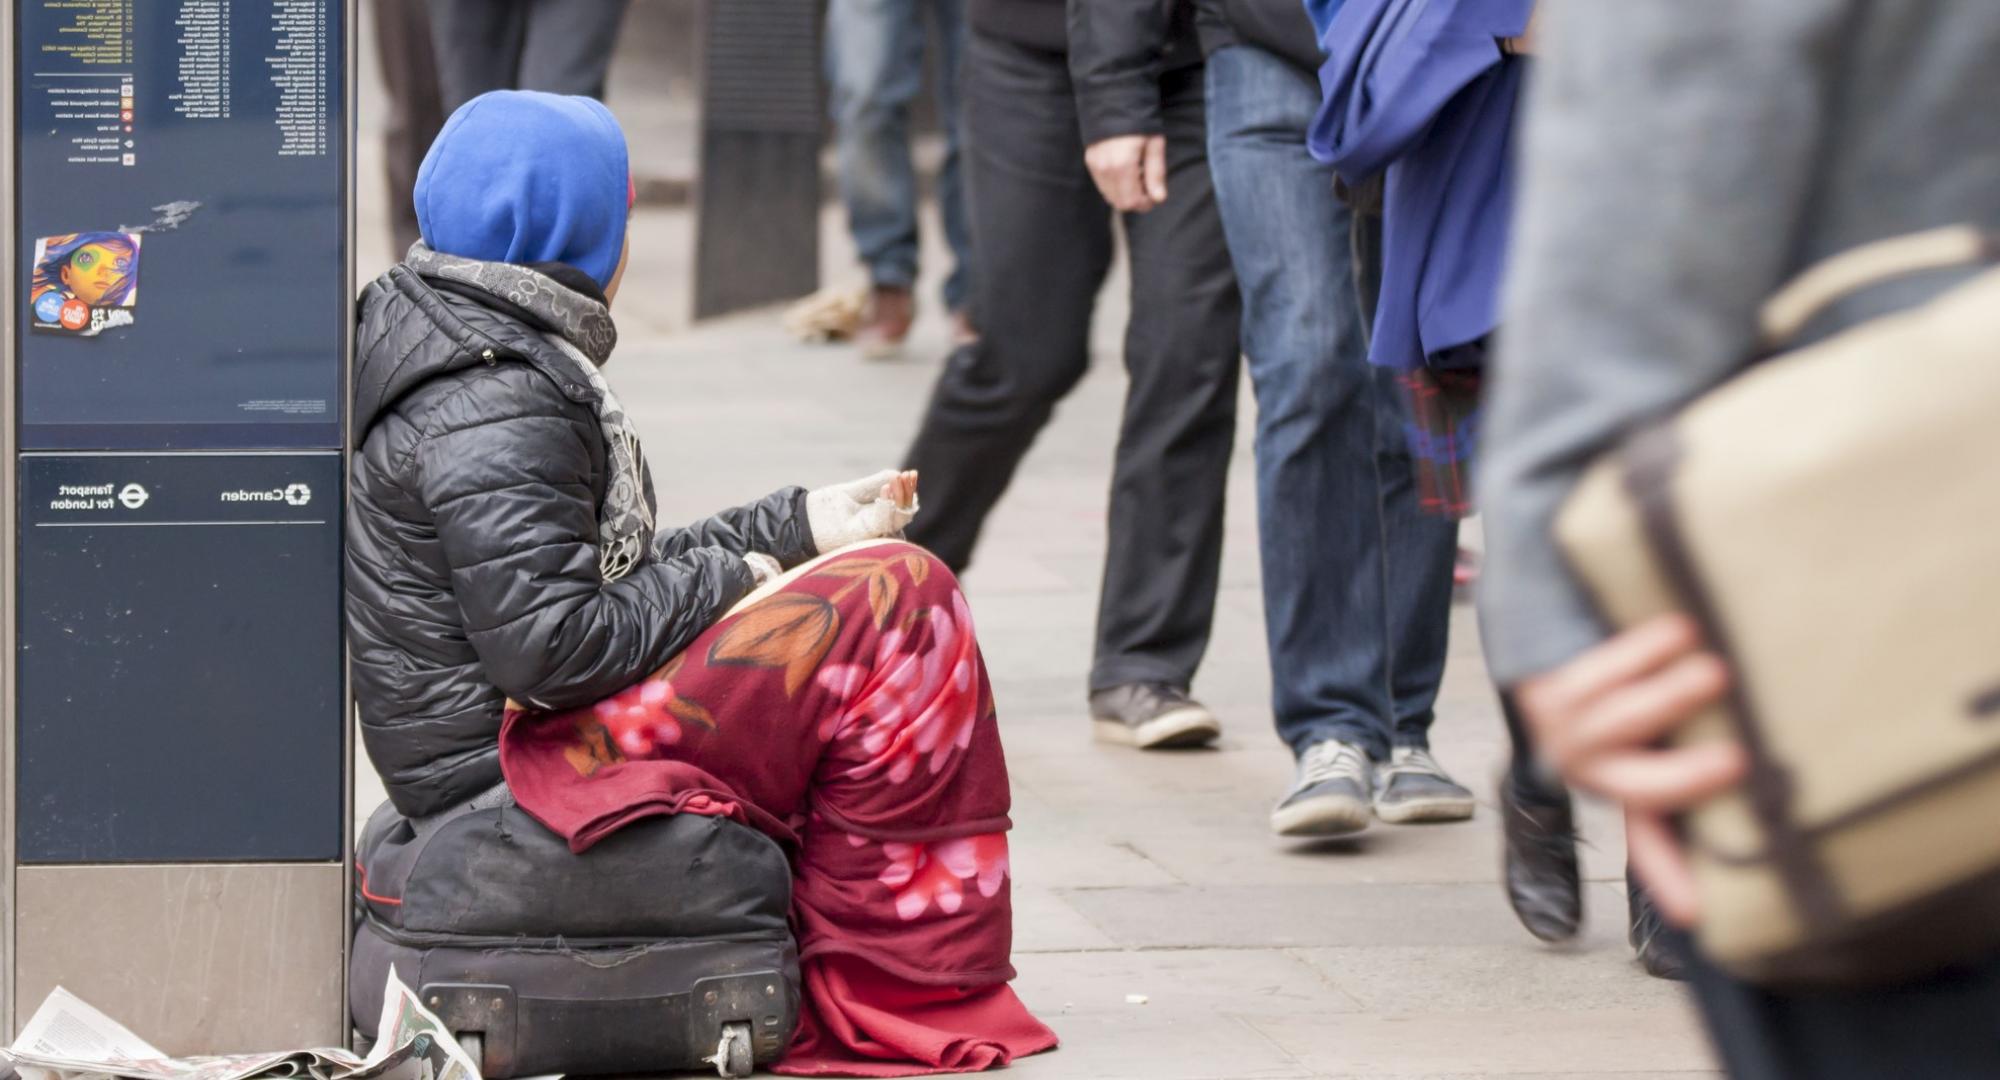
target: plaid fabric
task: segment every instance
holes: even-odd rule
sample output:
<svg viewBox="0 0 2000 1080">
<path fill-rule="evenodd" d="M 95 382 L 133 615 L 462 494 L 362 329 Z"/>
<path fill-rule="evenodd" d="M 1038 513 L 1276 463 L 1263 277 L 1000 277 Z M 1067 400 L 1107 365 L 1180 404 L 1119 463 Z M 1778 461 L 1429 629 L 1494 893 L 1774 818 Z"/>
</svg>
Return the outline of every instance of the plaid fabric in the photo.
<svg viewBox="0 0 2000 1080">
<path fill-rule="evenodd" d="M 1452 369 L 1419 368 L 1397 374 L 1407 407 L 1405 429 L 1412 457 L 1422 510 L 1459 519 L 1473 513 L 1470 476 L 1481 418 L 1482 373 L 1478 368 Z"/>
</svg>

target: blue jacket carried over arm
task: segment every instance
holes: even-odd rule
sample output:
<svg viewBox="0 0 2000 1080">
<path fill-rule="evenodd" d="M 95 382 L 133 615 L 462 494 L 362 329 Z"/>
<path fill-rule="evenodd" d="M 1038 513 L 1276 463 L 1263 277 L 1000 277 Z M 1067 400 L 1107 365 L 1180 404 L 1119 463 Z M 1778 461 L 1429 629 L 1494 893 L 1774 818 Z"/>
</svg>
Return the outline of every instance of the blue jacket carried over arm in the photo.
<svg viewBox="0 0 2000 1080">
<path fill-rule="evenodd" d="M 1308 132 L 1308 149 L 1354 185 L 1386 172 L 1382 289 L 1370 354 L 1371 363 L 1403 370 L 1476 364 L 1484 349 L 1470 348 L 1491 333 L 1497 323 L 1498 295 L 1514 189 L 1510 162 L 1514 113 L 1524 65 L 1501 51 L 1500 40 L 1524 34 L 1535 0 L 1343 0 L 1321 37 L 1328 59 L 1319 71 L 1324 101 Z"/>
</svg>

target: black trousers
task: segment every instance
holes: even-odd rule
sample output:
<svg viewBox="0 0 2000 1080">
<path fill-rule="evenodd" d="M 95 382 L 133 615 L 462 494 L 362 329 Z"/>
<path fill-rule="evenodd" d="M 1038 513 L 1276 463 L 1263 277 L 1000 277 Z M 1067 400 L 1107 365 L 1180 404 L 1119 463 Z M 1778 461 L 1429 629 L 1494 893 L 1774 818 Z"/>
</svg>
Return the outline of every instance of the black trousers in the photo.
<svg viewBox="0 0 2000 1080">
<path fill-rule="evenodd" d="M 414 183 L 420 166 L 444 119 L 438 86 L 429 15 L 424 0 L 373 0 L 374 36 L 388 103 L 384 158 L 394 257 L 400 259 L 420 236 L 413 200 Z"/>
<path fill-rule="evenodd" d="M 1086 372 L 1093 303 L 1112 263 L 1114 216 L 1087 173 L 1066 57 L 973 32 L 963 68 L 964 175 L 978 276 L 970 306 L 982 340 L 950 356 L 906 462 L 921 471 L 925 509 L 910 534 L 957 570 L 969 564 L 982 525 L 1055 407 Z M 1131 264 L 1131 317 L 1124 341 L 1130 380 L 1112 478 L 1108 554 L 1101 592 L 1092 690 L 1142 680 L 1187 686 L 1208 644 L 1219 578 L 1224 492 L 1236 411 L 1241 306 L 1207 165 L 1202 70 L 1197 65 L 1166 74 L 1161 85 L 1169 157 L 1168 201 L 1149 213 L 1123 216 Z"/>
<path fill-rule="evenodd" d="M 1895 987 L 1864 990 L 1777 993 L 1747 987 L 1697 959 L 1690 971 L 1693 994 L 1729 1075 L 1737 1080 L 1870 1080 L 1907 1077 L 1928 1080 L 1984 1080 L 2000 1073 L 2000 956 L 1973 963 L 1959 970 Z"/>
<path fill-rule="evenodd" d="M 520 89 L 602 98 L 616 34 L 626 9 L 626 0 L 430 0 L 440 90 L 447 114 L 470 99 L 491 90 Z"/>
</svg>

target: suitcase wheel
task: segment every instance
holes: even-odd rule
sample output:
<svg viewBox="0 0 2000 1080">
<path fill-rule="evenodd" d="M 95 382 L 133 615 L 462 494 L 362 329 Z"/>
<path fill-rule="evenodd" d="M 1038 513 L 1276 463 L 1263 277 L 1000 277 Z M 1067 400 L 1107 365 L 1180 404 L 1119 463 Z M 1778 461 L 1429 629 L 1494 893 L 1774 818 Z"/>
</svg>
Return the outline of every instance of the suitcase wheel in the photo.
<svg viewBox="0 0 2000 1080">
<path fill-rule="evenodd" d="M 744 1022 L 733 1022 L 722 1025 L 716 1054 L 706 1060 L 716 1066 L 719 1076 L 728 1080 L 751 1076 L 754 1066 L 751 1024 Z"/>
</svg>

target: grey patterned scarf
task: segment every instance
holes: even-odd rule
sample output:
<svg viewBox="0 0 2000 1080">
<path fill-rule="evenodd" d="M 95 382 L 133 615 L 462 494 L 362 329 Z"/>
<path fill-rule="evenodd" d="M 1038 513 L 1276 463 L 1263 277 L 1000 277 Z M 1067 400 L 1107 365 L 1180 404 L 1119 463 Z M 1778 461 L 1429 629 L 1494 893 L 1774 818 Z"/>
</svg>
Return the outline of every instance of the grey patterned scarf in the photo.
<svg viewBox="0 0 2000 1080">
<path fill-rule="evenodd" d="M 635 430 L 600 370 L 616 344 L 617 333 L 607 307 L 526 266 L 475 260 L 439 254 L 420 242 L 411 249 L 404 262 L 421 275 L 461 282 L 520 306 L 559 332 L 542 334 L 562 358 L 587 380 L 597 395 L 596 410 L 613 472 L 599 514 L 600 570 L 606 583 L 622 578 L 643 561 L 656 525 L 648 502 L 645 459 Z"/>
</svg>

